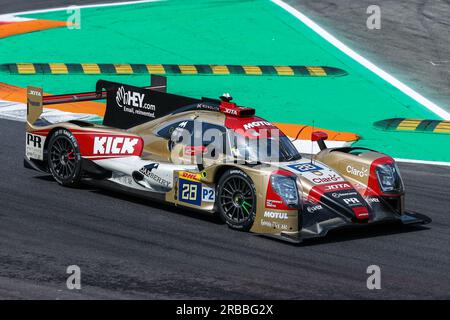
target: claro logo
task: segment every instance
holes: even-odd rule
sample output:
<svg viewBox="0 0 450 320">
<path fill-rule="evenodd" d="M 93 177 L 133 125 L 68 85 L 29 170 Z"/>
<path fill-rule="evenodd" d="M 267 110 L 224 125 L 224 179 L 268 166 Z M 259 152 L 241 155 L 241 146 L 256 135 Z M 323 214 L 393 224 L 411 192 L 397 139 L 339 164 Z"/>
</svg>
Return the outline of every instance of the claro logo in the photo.
<svg viewBox="0 0 450 320">
<path fill-rule="evenodd" d="M 139 138 L 111 137 L 95 137 L 94 140 L 93 155 L 130 155 L 134 154 L 136 150 L 135 148 L 139 141 Z"/>
<path fill-rule="evenodd" d="M 350 165 L 349 164 L 346 168 L 347 173 L 349 173 L 355 176 L 363 178 L 368 176 L 368 169 L 364 167 L 363 167 L 360 169 L 358 169 Z"/>
<path fill-rule="evenodd" d="M 313 178 L 312 181 L 317 184 L 319 184 L 335 182 L 344 181 L 342 180 L 344 179 L 336 174 L 330 174 L 329 176 L 325 177 L 317 178 Z"/>
<path fill-rule="evenodd" d="M 155 105 L 146 103 L 144 103 L 144 94 L 138 93 L 140 92 L 126 91 L 125 88 L 122 86 L 118 88 L 116 95 L 116 101 L 119 107 L 122 108 L 129 108 L 136 107 L 134 108 L 144 109 L 152 111 L 155 111 Z"/>
</svg>

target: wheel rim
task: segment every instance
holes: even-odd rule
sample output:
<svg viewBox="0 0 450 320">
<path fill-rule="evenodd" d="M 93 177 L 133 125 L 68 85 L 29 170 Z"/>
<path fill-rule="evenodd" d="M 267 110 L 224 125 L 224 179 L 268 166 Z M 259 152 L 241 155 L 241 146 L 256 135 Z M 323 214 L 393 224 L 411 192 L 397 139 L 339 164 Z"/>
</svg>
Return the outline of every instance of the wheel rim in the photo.
<svg viewBox="0 0 450 320">
<path fill-rule="evenodd" d="M 220 197 L 221 206 L 227 218 L 236 223 L 241 223 L 246 221 L 249 219 L 254 207 L 255 200 L 252 186 L 244 179 L 237 177 L 231 177 L 223 183 L 222 191 Z"/>
<path fill-rule="evenodd" d="M 66 179 L 72 176 L 75 171 L 76 167 L 76 161 L 74 148 L 72 142 L 66 138 L 57 138 L 52 145 L 50 152 L 50 160 L 54 174 L 61 179 Z"/>
</svg>

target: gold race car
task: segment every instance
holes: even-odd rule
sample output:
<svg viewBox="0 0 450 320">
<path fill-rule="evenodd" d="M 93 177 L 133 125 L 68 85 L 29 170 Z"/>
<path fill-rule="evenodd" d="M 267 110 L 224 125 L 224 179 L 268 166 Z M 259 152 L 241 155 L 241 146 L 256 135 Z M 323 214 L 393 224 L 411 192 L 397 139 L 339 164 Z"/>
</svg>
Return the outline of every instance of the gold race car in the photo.
<svg viewBox="0 0 450 320">
<path fill-rule="evenodd" d="M 311 140 L 319 145 L 321 152 L 308 157 L 300 154 L 289 137 L 270 122 L 254 115 L 256 110 L 236 105 L 228 93 L 218 99 L 204 98 L 199 99 L 166 93 L 166 78 L 153 75 L 150 87 L 138 87 L 108 81 L 98 80 L 95 92 L 44 96 L 42 88 L 28 87 L 25 167 L 48 173 L 62 186 L 74 186 L 83 182 L 117 189 L 167 203 L 217 215 L 231 228 L 274 237 L 293 242 L 300 242 L 304 239 L 324 236 L 331 230 L 343 227 L 358 227 L 384 222 L 399 222 L 404 224 L 429 223 L 429 218 L 418 214 L 405 212 L 403 183 L 394 158 L 366 148 L 326 148 L 327 135 L 323 132 L 312 132 Z M 102 124 L 76 120 L 52 124 L 42 117 L 43 106 L 47 105 L 106 99 L 106 110 Z"/>
</svg>

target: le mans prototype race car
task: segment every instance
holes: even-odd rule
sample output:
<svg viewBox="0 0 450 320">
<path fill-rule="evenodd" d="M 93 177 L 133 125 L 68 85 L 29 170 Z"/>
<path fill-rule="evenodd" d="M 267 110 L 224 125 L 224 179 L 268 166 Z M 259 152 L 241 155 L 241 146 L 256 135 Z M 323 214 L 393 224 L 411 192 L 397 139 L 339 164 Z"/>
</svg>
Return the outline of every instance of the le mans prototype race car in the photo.
<svg viewBox="0 0 450 320">
<path fill-rule="evenodd" d="M 324 141 L 328 137 L 322 132 L 313 132 L 311 139 L 322 149 L 317 155 L 306 158 L 299 153 L 289 138 L 270 122 L 256 116 L 254 109 L 236 105 L 226 93 L 219 99 L 202 98 L 198 99 L 167 93 L 166 78 L 153 75 L 151 86 L 142 88 L 108 81 L 98 80 L 95 92 L 44 96 L 42 88 L 28 87 L 25 167 L 48 173 L 62 186 L 74 186 L 83 181 L 101 186 L 111 186 L 156 200 L 218 215 L 230 228 L 266 235 L 293 242 L 299 242 L 304 239 L 324 236 L 331 230 L 349 226 L 353 227 L 396 221 L 405 224 L 426 223 L 430 221 L 426 216 L 405 212 L 403 183 L 395 162 L 390 156 L 363 148 L 327 148 Z M 43 105 L 95 100 L 106 99 L 106 111 L 102 125 L 76 120 L 51 124 L 41 117 Z"/>
</svg>

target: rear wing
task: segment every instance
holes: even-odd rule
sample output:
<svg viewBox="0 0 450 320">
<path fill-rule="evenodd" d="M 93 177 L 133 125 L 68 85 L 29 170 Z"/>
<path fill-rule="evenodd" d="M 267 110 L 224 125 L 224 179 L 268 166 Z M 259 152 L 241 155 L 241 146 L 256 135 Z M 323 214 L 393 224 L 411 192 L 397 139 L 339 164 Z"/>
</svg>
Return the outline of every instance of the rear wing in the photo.
<svg viewBox="0 0 450 320">
<path fill-rule="evenodd" d="M 127 129 L 138 125 L 161 117 L 175 111 L 178 108 L 200 102 L 201 100 L 176 95 L 167 93 L 167 78 L 162 76 L 151 75 L 151 85 L 147 87 L 138 87 L 102 80 L 97 80 L 95 92 L 86 92 L 44 96 L 42 88 L 29 86 L 27 89 L 27 123 L 30 127 L 38 120 L 43 111 L 43 107 L 47 105 L 82 102 L 85 101 L 106 100 L 106 110 L 103 122 L 104 125 L 116 128 Z"/>
</svg>

